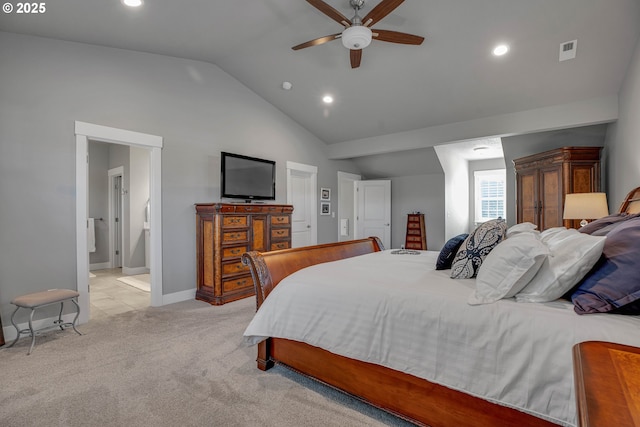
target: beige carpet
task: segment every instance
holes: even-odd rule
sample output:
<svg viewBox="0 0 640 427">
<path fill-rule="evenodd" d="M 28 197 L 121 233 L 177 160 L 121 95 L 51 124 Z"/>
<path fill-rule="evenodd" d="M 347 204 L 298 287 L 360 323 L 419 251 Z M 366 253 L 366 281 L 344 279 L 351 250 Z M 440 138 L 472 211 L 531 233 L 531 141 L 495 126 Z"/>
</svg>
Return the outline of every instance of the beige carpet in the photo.
<svg viewBox="0 0 640 427">
<path fill-rule="evenodd" d="M 147 292 L 150 292 L 150 274 L 139 274 L 141 275 L 124 276 L 116 279 L 121 282 Z"/>
<path fill-rule="evenodd" d="M 162 307 L 129 312 L 92 321 L 78 328 L 85 334 L 80 337 L 72 331 L 51 331 L 37 338 L 33 353 L 26 356 L 30 338 L 23 338 L 13 348 L 0 350 L 0 425 L 5 427 L 46 426 L 151 426 L 155 427 L 196 426 L 259 426 L 263 427 L 312 426 L 409 426 L 406 422 L 278 366 L 264 373 L 255 367 L 255 347 L 243 347 L 241 335 L 256 309 L 253 297 L 242 300 L 216 307 L 199 301 L 189 301 Z"/>
</svg>

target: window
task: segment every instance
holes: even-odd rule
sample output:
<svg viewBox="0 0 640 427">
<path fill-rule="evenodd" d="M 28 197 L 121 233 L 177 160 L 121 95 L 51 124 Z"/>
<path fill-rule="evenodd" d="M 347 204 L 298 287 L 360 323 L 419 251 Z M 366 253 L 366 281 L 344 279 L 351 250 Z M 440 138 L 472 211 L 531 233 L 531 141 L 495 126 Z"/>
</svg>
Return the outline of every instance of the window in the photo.
<svg viewBox="0 0 640 427">
<path fill-rule="evenodd" d="M 479 223 L 500 217 L 506 219 L 505 202 L 506 169 L 499 169 L 497 170 L 474 171 L 475 187 L 475 222 Z"/>
</svg>

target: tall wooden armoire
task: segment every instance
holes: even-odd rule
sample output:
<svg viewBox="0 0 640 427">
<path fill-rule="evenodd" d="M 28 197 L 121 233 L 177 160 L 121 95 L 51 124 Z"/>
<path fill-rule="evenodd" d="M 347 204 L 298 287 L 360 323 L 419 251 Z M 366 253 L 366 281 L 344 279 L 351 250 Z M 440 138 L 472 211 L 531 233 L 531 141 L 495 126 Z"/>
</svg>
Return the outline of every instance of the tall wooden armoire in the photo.
<svg viewBox="0 0 640 427">
<path fill-rule="evenodd" d="M 553 227 L 564 226 L 568 228 L 579 228 L 579 221 L 571 220 L 563 220 L 564 199 L 566 194 L 573 193 L 600 192 L 600 154 L 602 147 L 564 147 L 514 160 L 517 189 L 517 223 L 530 222 L 536 224 L 540 231 Z"/>
</svg>

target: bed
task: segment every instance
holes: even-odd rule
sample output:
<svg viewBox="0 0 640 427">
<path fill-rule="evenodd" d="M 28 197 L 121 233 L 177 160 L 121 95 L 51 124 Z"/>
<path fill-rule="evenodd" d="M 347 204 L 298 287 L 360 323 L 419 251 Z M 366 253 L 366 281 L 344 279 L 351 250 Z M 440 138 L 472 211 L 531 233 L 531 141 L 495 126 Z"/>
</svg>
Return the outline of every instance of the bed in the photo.
<svg viewBox="0 0 640 427">
<path fill-rule="evenodd" d="M 448 272 L 433 269 L 439 252 L 420 251 L 416 254 L 397 254 L 384 249 L 378 238 L 365 239 L 264 253 L 250 252 L 243 255 L 243 262 L 250 266 L 256 288 L 257 313 L 245 333 L 245 342 L 258 345 L 258 369 L 265 370 L 279 363 L 420 425 L 439 426 L 522 426 L 577 425 L 571 356 L 572 346 L 579 342 L 598 340 L 640 346 L 640 317 L 607 313 L 578 315 L 572 301 L 560 299 L 542 303 L 522 303 L 513 298 L 504 298 L 490 304 L 470 305 L 468 299 L 476 287 L 476 279 L 452 280 Z M 640 194 L 640 188 L 631 192 L 621 206 L 619 215 L 632 211 Z M 399 319 L 391 321 L 393 313 L 400 313 Z"/>
</svg>

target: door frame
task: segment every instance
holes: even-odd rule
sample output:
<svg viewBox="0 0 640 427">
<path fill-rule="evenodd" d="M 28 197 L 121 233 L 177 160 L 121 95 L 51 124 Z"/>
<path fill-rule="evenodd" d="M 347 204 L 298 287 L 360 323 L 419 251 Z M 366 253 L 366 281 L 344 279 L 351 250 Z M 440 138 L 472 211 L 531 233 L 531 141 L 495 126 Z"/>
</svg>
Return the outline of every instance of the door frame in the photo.
<svg viewBox="0 0 640 427">
<path fill-rule="evenodd" d="M 81 309 L 79 323 L 85 323 L 89 321 L 90 308 L 89 293 L 89 257 L 87 237 L 88 209 L 88 140 L 140 147 L 150 150 L 150 197 L 152 201 L 150 212 L 150 228 L 151 250 L 150 256 L 151 288 L 151 306 L 163 306 L 162 285 L 162 215 L 161 168 L 161 152 L 163 144 L 163 138 L 159 136 L 88 123 L 75 120 L 76 158 L 76 246 L 77 268 L 77 290 L 80 294 L 78 300 Z"/>
<path fill-rule="evenodd" d="M 352 240 L 355 233 L 357 202 L 357 195 L 355 191 L 355 186 L 354 182 L 362 179 L 362 175 L 339 171 L 337 172 L 338 190 L 337 205 L 338 219 L 338 241 Z M 349 182 L 348 186 L 351 188 L 350 192 L 354 194 L 346 207 L 340 204 L 344 202 L 347 203 L 343 196 L 343 190 L 344 192 L 343 183 L 343 182 Z M 348 236 L 342 236 L 341 231 L 341 220 L 345 218 L 343 214 L 346 210 L 350 214 L 346 219 L 349 221 L 348 226 L 350 231 Z"/>
<path fill-rule="evenodd" d="M 287 194 L 287 203 L 292 204 L 292 183 L 291 179 L 292 171 L 300 172 L 309 175 L 311 182 L 311 193 L 309 195 L 311 214 L 311 240 L 310 245 L 316 245 L 318 240 L 318 233 L 317 190 L 317 166 L 308 165 L 290 161 L 286 161 L 286 168 Z"/>
<path fill-rule="evenodd" d="M 108 222 L 109 244 L 109 263 L 112 268 L 122 267 L 122 261 L 124 238 L 123 218 L 124 216 L 124 203 L 121 191 L 118 196 L 120 200 L 119 207 L 120 205 L 119 220 L 119 228 L 120 234 L 119 238 L 120 244 L 119 248 L 116 247 L 116 241 L 115 236 L 118 226 L 115 231 L 112 228 L 114 224 L 114 184 L 115 178 L 119 176 L 121 180 L 121 189 L 124 182 L 124 167 L 122 166 L 121 166 L 108 170 L 109 192 L 108 190 L 109 210 Z M 119 267 L 115 261 L 115 250 L 120 249 L 120 263 Z"/>
</svg>

